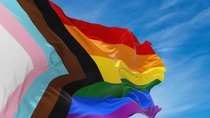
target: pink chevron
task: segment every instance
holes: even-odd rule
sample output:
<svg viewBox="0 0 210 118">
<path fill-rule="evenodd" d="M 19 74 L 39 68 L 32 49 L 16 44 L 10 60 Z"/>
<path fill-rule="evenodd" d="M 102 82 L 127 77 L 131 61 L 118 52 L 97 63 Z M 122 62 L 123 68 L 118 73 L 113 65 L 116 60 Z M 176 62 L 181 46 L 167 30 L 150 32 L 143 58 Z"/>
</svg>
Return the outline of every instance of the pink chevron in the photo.
<svg viewBox="0 0 210 118">
<path fill-rule="evenodd" d="M 24 49 L 30 57 L 33 63 L 34 69 L 30 72 L 28 74 L 24 81 L 24 83 L 21 83 L 12 93 L 9 97 L 7 102 L 4 106 L 0 112 L 0 117 L 3 118 L 13 117 L 13 116 L 17 110 L 21 100 L 29 87 L 36 78 L 42 73 L 48 70 L 48 65 L 47 59 L 43 51 L 30 35 L 24 28 L 21 24 L 3 5 L 3 4 L 0 3 L 0 23 L 16 40 Z"/>
</svg>

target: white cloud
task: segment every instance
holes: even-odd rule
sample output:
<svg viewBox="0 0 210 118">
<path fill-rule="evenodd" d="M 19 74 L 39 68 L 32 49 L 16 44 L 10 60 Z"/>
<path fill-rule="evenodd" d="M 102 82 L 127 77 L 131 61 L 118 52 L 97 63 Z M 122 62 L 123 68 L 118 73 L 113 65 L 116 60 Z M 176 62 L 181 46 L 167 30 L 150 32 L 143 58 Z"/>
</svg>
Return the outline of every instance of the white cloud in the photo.
<svg viewBox="0 0 210 118">
<path fill-rule="evenodd" d="M 161 52 L 169 52 L 176 49 L 168 47 L 166 48 L 162 48 L 156 51 Z"/>
<path fill-rule="evenodd" d="M 110 4 L 111 1 L 109 0 L 105 0 L 107 1 L 95 2 L 98 4 L 89 4 L 91 3 L 95 3 L 93 2 L 86 2 L 86 4 L 82 6 L 85 8 L 81 8 L 83 7 L 79 4 L 83 4 L 82 3 L 78 4 L 76 1 L 77 4 L 73 4 L 75 5 L 78 6 L 76 7 L 70 4 L 72 4 L 75 2 L 67 3 L 70 5 L 63 5 L 62 8 L 67 15 L 71 17 L 75 18 L 89 22 L 97 22 L 98 19 L 103 16 L 105 11 L 107 11 L 106 8 L 108 8 Z"/>
<path fill-rule="evenodd" d="M 201 70 L 205 70 L 205 68 L 207 69 L 209 68 L 204 66 L 209 62 L 210 56 L 201 54 L 206 53 L 206 51 L 202 51 L 204 52 L 195 52 L 194 54 L 186 55 L 188 56 L 183 55 L 183 59 L 181 60 L 163 59 L 166 65 L 166 69 L 167 69 L 165 80 L 160 84 L 156 88 L 152 89 L 151 94 L 154 100 L 155 104 L 157 104 L 164 109 L 158 114 L 157 118 L 167 118 L 170 116 L 184 113 L 185 112 L 191 111 L 195 110 L 196 112 L 198 106 L 200 106 L 200 104 L 204 104 L 202 107 L 210 108 L 209 105 L 204 105 L 208 104 L 210 93 L 206 93 L 205 91 L 200 91 L 203 90 L 208 90 L 209 86 L 208 77 L 209 79 L 210 75 L 204 72 L 202 74 Z"/>
<path fill-rule="evenodd" d="M 198 28 L 203 27 L 208 25 L 209 27 L 210 23 L 210 19 L 209 21 L 210 17 L 210 7 L 206 8 L 208 9 L 205 9 L 198 14 L 192 19 L 188 22 L 190 23 L 187 23 L 188 25 L 194 27 Z"/>
<path fill-rule="evenodd" d="M 168 19 L 174 16 L 176 13 L 172 12 L 172 13 L 167 14 L 164 16 L 159 17 L 157 20 L 155 20 L 152 22 L 148 24 L 146 24 L 145 28 L 150 28 L 155 27 L 160 24 L 167 20 Z"/>
<path fill-rule="evenodd" d="M 104 15 L 105 14 L 103 14 L 105 10 L 109 5 L 110 1 L 108 0 L 102 2 L 96 6 L 93 7 L 95 7 L 94 10 L 93 10 L 90 12 L 82 14 L 82 16 L 79 16 L 85 19 L 87 19 L 87 21 L 96 22 L 97 22 L 97 21 L 100 17 Z"/>
<path fill-rule="evenodd" d="M 164 111 L 163 115 L 164 114 L 166 116 L 172 116 L 173 114 L 177 114 L 183 112 L 185 112 L 195 107 L 195 105 L 187 105 L 183 106 L 182 104 L 182 106 L 171 108 L 170 110 Z M 163 108 L 163 110 L 164 110 L 164 109 Z"/>
<path fill-rule="evenodd" d="M 160 10 L 166 9 L 172 6 L 173 6 L 179 2 L 181 0 L 166 0 L 166 2 L 163 2 L 163 3 L 160 8 Z"/>
<path fill-rule="evenodd" d="M 163 51 L 170 48 L 172 49 L 183 44 L 188 41 L 188 40 L 190 37 L 190 32 L 191 34 L 193 33 L 195 29 L 199 29 L 205 27 L 210 26 L 210 20 L 207 19 L 210 19 L 210 7 L 200 12 L 191 19 L 185 22 L 183 22 L 177 25 L 171 26 L 161 30 L 154 33 L 150 36 L 148 38 L 151 42 L 156 44 L 154 48 L 157 50 Z M 171 15 L 166 15 L 164 19 L 164 16 L 163 19 L 159 19 L 159 20 L 148 25 L 152 25 L 157 23 L 160 22 Z M 174 14 L 176 13 L 172 13 L 170 14 Z M 167 22 L 169 22 L 168 20 Z"/>
</svg>

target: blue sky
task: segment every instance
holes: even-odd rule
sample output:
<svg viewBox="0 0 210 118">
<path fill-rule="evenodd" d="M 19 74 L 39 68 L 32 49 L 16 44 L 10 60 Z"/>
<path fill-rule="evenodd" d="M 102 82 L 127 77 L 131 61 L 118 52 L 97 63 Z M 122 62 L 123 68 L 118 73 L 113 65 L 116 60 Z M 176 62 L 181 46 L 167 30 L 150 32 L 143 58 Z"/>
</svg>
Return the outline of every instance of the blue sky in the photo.
<svg viewBox="0 0 210 118">
<path fill-rule="evenodd" d="M 165 80 L 160 84 L 152 89 L 151 94 L 154 100 L 155 104 L 159 105 L 162 109 L 162 111 L 158 113 L 157 118 L 208 118 L 210 114 L 210 46 L 210 0 L 133 0 L 78 0 L 65 0 L 65 4 L 59 0 L 51 0 L 62 7 L 68 16 L 94 23 L 99 23 L 108 26 L 114 26 L 127 28 L 131 30 L 141 42 L 147 40 L 152 43 L 152 45 L 156 52 L 162 59 L 168 72 L 165 73 Z"/>
</svg>

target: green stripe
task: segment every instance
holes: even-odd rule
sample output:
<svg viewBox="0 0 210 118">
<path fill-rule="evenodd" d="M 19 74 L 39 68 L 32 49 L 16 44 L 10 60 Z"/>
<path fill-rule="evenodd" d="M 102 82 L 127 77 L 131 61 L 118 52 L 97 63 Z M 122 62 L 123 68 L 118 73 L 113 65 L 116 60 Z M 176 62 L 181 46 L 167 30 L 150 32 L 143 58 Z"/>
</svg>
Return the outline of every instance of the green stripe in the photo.
<svg viewBox="0 0 210 118">
<path fill-rule="evenodd" d="M 126 94 L 131 91 L 134 90 L 138 90 L 143 92 L 147 90 L 148 91 L 152 90 L 150 89 L 152 88 L 156 85 L 160 83 L 161 81 L 157 79 L 153 81 L 148 84 L 142 86 L 138 85 L 135 85 L 128 80 L 126 79 L 121 79 L 122 83 L 123 82 L 125 94 Z"/>
<path fill-rule="evenodd" d="M 136 85 L 135 85 L 128 80 L 126 79 L 121 79 L 121 80 L 123 84 L 114 84 L 106 82 L 100 82 L 84 87 L 80 89 L 72 95 L 75 96 L 92 97 L 118 97 L 116 98 L 122 97 L 128 93 L 129 92 L 133 90 L 138 90 L 143 92 L 144 91 L 150 91 L 152 87 L 153 87 L 161 82 L 162 81 L 157 80 L 157 79 L 153 81 L 148 84 L 142 86 Z"/>
<path fill-rule="evenodd" d="M 93 84 L 82 88 L 78 90 L 78 91 L 73 94 L 73 96 L 77 96 L 92 97 L 119 97 L 117 98 L 125 96 L 124 95 L 124 91 L 123 84 L 113 84 L 105 82 L 99 82 L 94 84 Z"/>
</svg>

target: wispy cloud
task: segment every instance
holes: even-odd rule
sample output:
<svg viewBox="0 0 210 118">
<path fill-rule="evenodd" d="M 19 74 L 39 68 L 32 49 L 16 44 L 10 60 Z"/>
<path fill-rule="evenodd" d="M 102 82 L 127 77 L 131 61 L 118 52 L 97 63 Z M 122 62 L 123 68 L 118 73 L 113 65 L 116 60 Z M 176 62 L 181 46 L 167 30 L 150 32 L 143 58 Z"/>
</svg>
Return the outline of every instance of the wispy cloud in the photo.
<svg viewBox="0 0 210 118">
<path fill-rule="evenodd" d="M 162 2 L 164 3 L 160 6 L 160 10 L 166 9 L 172 6 L 173 6 L 179 2 L 181 1 L 179 0 L 169 0 L 171 1 L 166 0 L 166 2 Z"/>
<path fill-rule="evenodd" d="M 188 111 L 188 110 L 193 108 L 196 106 L 192 105 L 188 104 L 190 105 L 186 105 L 182 106 L 184 105 L 177 107 L 172 108 L 169 110 L 164 112 L 165 116 L 173 116 L 173 114 L 178 114 L 179 113 Z"/>
<path fill-rule="evenodd" d="M 208 100 L 209 100 L 210 93 L 205 91 L 207 91 L 209 87 L 208 80 L 210 76 L 210 75 L 206 73 L 209 65 L 210 65 L 209 58 L 210 60 L 210 55 L 205 55 L 210 53 L 210 49 L 206 49 L 201 51 L 196 51 L 196 50 L 192 53 L 186 55 L 182 55 L 182 58 L 177 59 L 176 56 L 178 54 L 171 54 L 170 58 L 163 58 L 167 70 L 166 74 L 165 79 L 157 88 L 153 89 L 151 93 L 153 97 L 155 102 L 163 108 L 162 112 L 158 114 L 157 118 L 168 118 L 169 116 L 172 118 L 173 115 L 177 117 L 178 114 L 184 114 L 190 112 L 201 110 L 206 108 L 210 109 L 210 106 L 205 104 L 209 104 Z M 194 24 L 194 25 L 203 21 L 198 21 L 204 17 L 207 17 L 208 9 L 207 9 L 203 11 L 202 11 L 188 22 L 182 24 L 177 26 L 180 30 L 186 26 L 188 26 Z M 183 39 L 183 43 L 187 43 L 187 39 Z M 177 32 L 176 30 L 172 30 L 170 31 Z M 195 20 L 196 18 L 198 22 L 194 22 Z M 167 46 L 168 44 L 165 42 L 161 42 L 166 44 Z M 172 48 L 176 48 L 176 44 L 175 46 Z M 200 105 L 202 105 L 202 108 L 200 108 Z M 161 49 L 165 49 L 163 48 L 158 48 Z"/>
<path fill-rule="evenodd" d="M 206 63 L 206 61 L 210 59 L 209 58 L 208 56 L 204 56 L 195 58 L 194 55 L 197 55 L 195 54 L 193 55 L 187 56 L 187 57 L 179 62 L 180 61 L 173 61 L 169 60 L 166 64 L 170 64 L 171 65 L 166 65 L 167 69 L 169 72 L 166 73 L 166 77 L 165 79 L 157 88 L 153 89 L 151 93 L 154 99 L 155 103 L 159 105 L 163 108 L 161 112 L 159 113 L 158 117 L 163 118 L 167 118 L 167 117 L 195 110 L 196 111 L 200 103 L 204 103 L 208 104 L 208 99 L 209 93 L 204 93 L 208 95 L 204 96 L 203 95 L 200 90 L 207 89 L 209 85 L 208 86 L 208 81 L 204 78 L 208 78 L 208 76 L 204 75 L 203 77 L 201 72 L 200 71 Z M 210 106 L 205 106 L 208 107 Z"/>
<path fill-rule="evenodd" d="M 196 28 L 197 29 L 204 27 L 207 27 L 208 24 L 210 27 L 210 21 L 207 19 L 210 19 L 210 7 L 200 12 L 191 19 L 187 21 L 181 23 L 177 25 L 171 26 L 161 30 L 154 33 L 150 36 L 147 38 L 151 41 L 156 43 L 155 49 L 164 51 L 164 50 L 169 48 L 169 46 L 171 51 L 173 47 L 174 48 L 175 48 L 180 45 L 186 42 L 190 38 L 190 34 L 192 34 Z M 162 20 L 161 18 L 159 21 L 151 23 L 150 25 L 157 23 Z M 167 18 L 168 16 L 166 15 L 165 17 Z M 171 21 L 166 21 L 169 22 Z M 164 18 L 162 19 L 164 20 Z"/>
<path fill-rule="evenodd" d="M 169 52 L 170 52 L 176 49 L 168 47 L 167 47 L 166 48 L 162 48 L 157 50 L 159 52 L 164 52 L 162 53 Z"/>
<path fill-rule="evenodd" d="M 62 8 L 67 15 L 71 17 L 78 18 L 76 19 L 84 20 L 88 22 L 93 22 L 97 23 L 98 19 L 104 15 L 105 13 L 103 12 L 107 11 L 107 9 L 109 6 L 111 1 L 109 0 L 105 0 L 107 1 L 94 2 L 92 2 L 96 4 L 91 4 L 91 2 L 80 2 L 78 5 L 78 2 L 69 1 L 67 2 L 72 2 L 67 4 L 69 5 L 64 5 L 63 3 Z M 59 5 L 59 0 L 58 3 Z M 76 6 L 78 7 L 75 7 Z"/>
<path fill-rule="evenodd" d="M 210 27 L 210 19 L 209 21 L 210 17 L 210 7 L 206 8 L 208 9 L 205 9 L 198 14 L 192 19 L 191 19 L 189 23 L 186 23 L 190 26 L 193 26 L 199 28 L 204 26 L 208 26 L 209 25 Z"/>
<path fill-rule="evenodd" d="M 150 23 L 145 25 L 145 28 L 151 28 L 158 25 L 162 23 L 168 19 L 174 16 L 176 13 L 172 12 L 172 13 L 167 14 L 164 16 L 162 16 L 156 20 L 154 20 L 154 21 Z"/>
<path fill-rule="evenodd" d="M 82 19 L 87 19 L 87 21 L 89 21 L 97 23 L 98 19 L 102 16 L 103 16 L 104 12 L 108 8 L 110 1 L 108 0 L 104 1 L 101 1 L 100 4 L 96 5 L 98 6 L 93 6 L 91 7 L 96 7 L 90 11 L 90 12 L 82 14 L 79 14 Z"/>
</svg>

